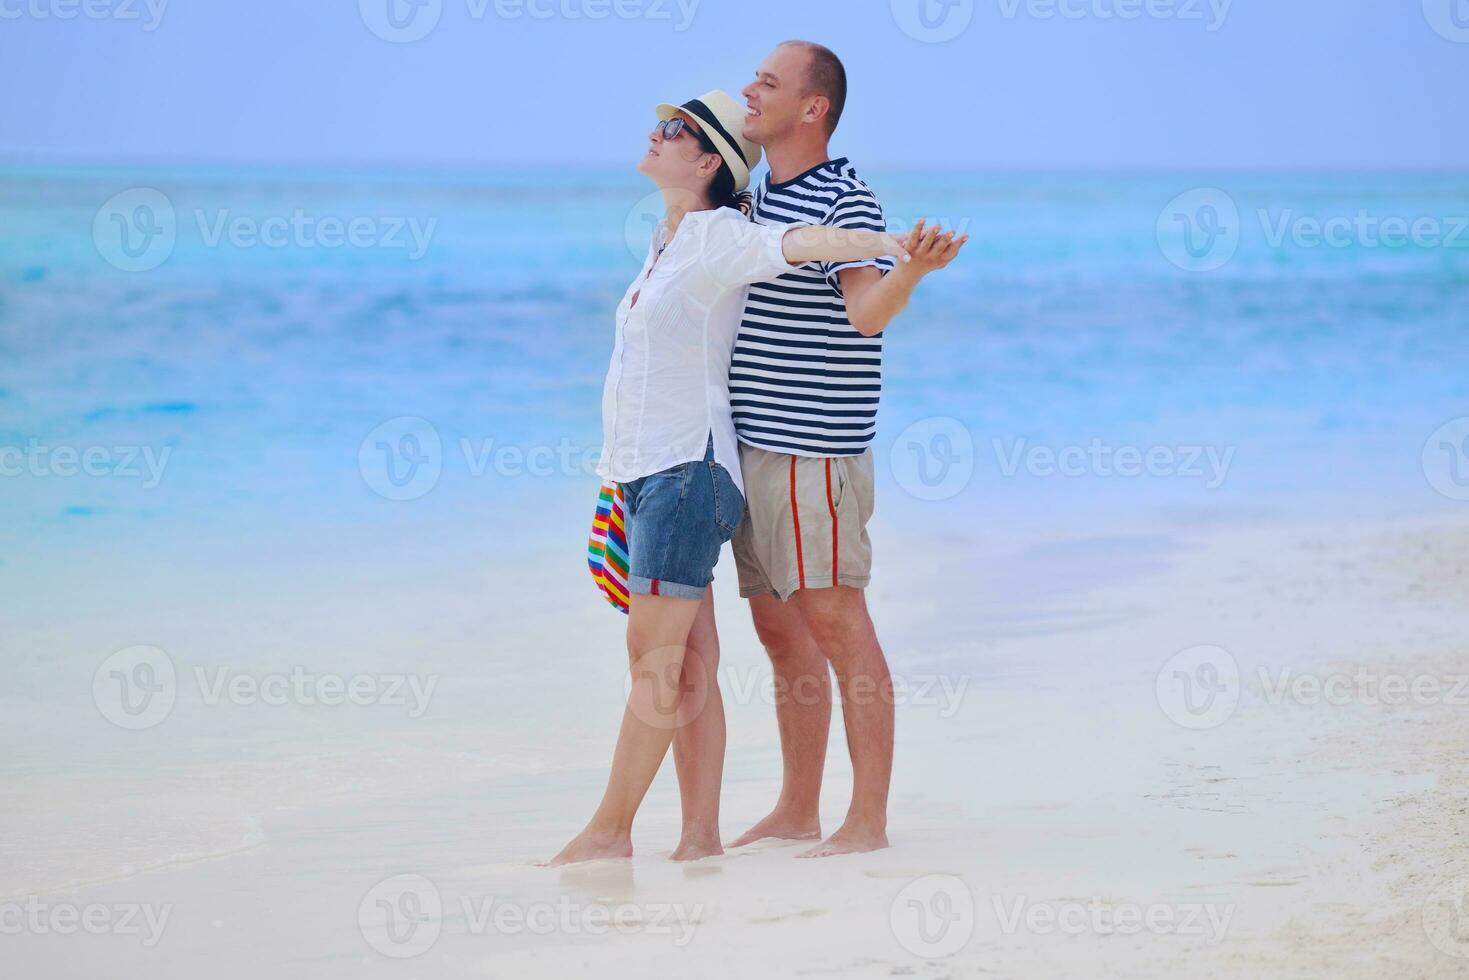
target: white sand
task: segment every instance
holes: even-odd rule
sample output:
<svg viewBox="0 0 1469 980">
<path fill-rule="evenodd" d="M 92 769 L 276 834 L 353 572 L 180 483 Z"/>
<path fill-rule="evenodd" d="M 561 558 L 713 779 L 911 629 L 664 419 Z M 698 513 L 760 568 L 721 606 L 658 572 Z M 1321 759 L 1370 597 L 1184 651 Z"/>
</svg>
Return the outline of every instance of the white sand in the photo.
<svg viewBox="0 0 1469 980">
<path fill-rule="evenodd" d="M 154 947 L 137 935 L 58 935 L 28 927 L 0 937 L 5 977 L 521 977 L 1066 976 L 1441 977 L 1469 975 L 1469 918 L 1459 921 L 1450 901 L 1469 889 L 1465 753 L 1469 743 L 1469 666 L 1469 523 L 1438 518 L 1371 525 L 1218 528 L 1170 538 L 1046 543 L 1009 554 L 966 541 L 915 542 L 906 568 L 892 557 L 872 598 L 881 633 L 910 694 L 900 709 L 890 851 L 819 861 L 795 861 L 796 846 L 764 845 L 686 866 L 665 859 L 677 836 L 676 789 L 666 766 L 636 830 L 637 858 L 554 871 L 536 866 L 580 826 L 599 792 L 621 699 L 615 618 L 596 609 L 482 644 L 483 659 L 446 670 L 434 709 L 413 723 L 397 716 L 289 714 L 291 740 L 254 746 L 248 732 L 276 716 L 185 705 L 167 724 L 203 739 L 190 755 L 157 766 L 146 751 L 175 752 L 143 733 L 108 733 L 142 753 L 132 775 L 53 771 L 10 781 L 5 790 L 3 901 L 58 907 L 141 905 L 169 915 Z M 742 609 L 720 583 L 731 735 L 723 830 L 732 838 L 773 802 L 779 769 L 771 706 L 749 688 L 764 674 Z M 1244 677 L 1238 707 L 1228 718 L 1187 714 L 1158 674 L 1175 654 L 1203 644 L 1227 649 Z M 1341 686 L 1342 704 L 1270 701 L 1284 670 L 1311 677 L 1418 682 L 1422 703 L 1385 704 Z M 850 783 L 839 729 L 831 746 L 824 824 L 838 825 Z M 377 900 L 419 912 L 420 926 L 387 936 Z M 1193 731 L 1173 719 L 1221 721 Z M 536 656 L 500 656 L 531 643 Z"/>
</svg>

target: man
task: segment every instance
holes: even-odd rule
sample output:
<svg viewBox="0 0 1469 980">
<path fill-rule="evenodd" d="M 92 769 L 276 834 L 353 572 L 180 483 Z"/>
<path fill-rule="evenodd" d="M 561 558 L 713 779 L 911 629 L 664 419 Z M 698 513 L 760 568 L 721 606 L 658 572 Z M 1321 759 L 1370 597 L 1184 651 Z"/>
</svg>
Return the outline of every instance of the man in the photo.
<svg viewBox="0 0 1469 980">
<path fill-rule="evenodd" d="M 828 840 L 800 855 L 807 858 L 887 847 L 886 810 L 892 762 L 894 717 L 891 678 L 865 602 L 872 554 L 865 527 L 874 507 L 872 443 L 880 384 L 882 332 L 904 307 L 922 276 L 951 262 L 967 239 L 919 225 L 908 243 L 912 259 L 894 269 L 891 260 L 809 265 L 751 287 L 731 366 L 731 400 L 746 484 L 747 512 L 733 541 L 742 595 L 750 599 L 755 628 L 773 664 L 784 773 L 776 809 L 733 843 L 737 847 L 763 838 L 820 839 L 819 797 L 831 716 L 829 662 L 837 677 L 854 777 L 852 801 L 844 823 Z M 867 233 L 886 230 L 881 204 L 846 159 L 831 159 L 827 147 L 845 106 L 845 67 L 831 51 L 811 42 L 791 41 L 776 48 L 742 92 L 748 103 L 743 136 L 764 147 L 771 171 L 755 193 L 753 219 L 761 223 L 821 223 Z"/>
</svg>

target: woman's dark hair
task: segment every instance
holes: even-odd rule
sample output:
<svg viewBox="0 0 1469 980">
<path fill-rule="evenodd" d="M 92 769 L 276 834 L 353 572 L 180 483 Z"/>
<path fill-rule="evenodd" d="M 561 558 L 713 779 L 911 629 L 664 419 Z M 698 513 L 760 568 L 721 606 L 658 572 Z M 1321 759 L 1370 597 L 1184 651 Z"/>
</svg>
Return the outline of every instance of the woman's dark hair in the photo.
<svg viewBox="0 0 1469 980">
<path fill-rule="evenodd" d="M 735 191 L 735 180 L 731 169 L 720 151 L 701 129 L 696 135 L 700 147 L 704 152 L 719 155 L 721 159 L 721 166 L 712 179 L 709 188 L 710 199 L 716 208 L 725 207 L 739 209 L 742 195 Z"/>
</svg>

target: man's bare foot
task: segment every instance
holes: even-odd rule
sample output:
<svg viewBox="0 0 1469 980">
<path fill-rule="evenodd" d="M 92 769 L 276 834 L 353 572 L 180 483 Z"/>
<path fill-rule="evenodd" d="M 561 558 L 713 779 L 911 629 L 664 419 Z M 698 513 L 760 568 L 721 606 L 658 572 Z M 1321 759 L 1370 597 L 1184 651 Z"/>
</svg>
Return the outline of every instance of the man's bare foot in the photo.
<svg viewBox="0 0 1469 980">
<path fill-rule="evenodd" d="M 683 834 L 678 846 L 672 854 L 671 859 L 675 861 L 690 861 L 724 854 L 724 849 L 716 831 L 713 835 L 703 834 Z"/>
<path fill-rule="evenodd" d="M 884 828 L 880 826 L 856 824 L 849 821 L 840 828 L 829 838 L 817 846 L 801 853 L 796 857 L 803 858 L 815 858 L 847 854 L 868 852 L 886 848 L 889 844 Z"/>
<path fill-rule="evenodd" d="M 777 810 L 760 821 L 731 844 L 732 848 L 742 847 L 763 839 L 774 838 L 789 840 L 819 840 L 821 836 L 819 816 L 797 816 Z"/>
<path fill-rule="evenodd" d="M 632 857 L 633 851 L 630 836 L 625 834 L 593 832 L 589 829 L 584 831 L 571 841 L 549 864 L 554 867 L 581 862 L 601 859 L 628 858 Z"/>
</svg>

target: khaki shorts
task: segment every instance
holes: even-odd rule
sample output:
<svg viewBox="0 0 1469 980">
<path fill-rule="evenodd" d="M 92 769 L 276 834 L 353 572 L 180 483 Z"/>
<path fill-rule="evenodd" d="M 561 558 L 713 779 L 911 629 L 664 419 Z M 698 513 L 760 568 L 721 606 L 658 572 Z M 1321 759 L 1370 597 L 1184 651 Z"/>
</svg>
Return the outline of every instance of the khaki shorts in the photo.
<svg viewBox="0 0 1469 980">
<path fill-rule="evenodd" d="M 870 583 L 872 550 L 866 527 L 874 509 L 874 466 L 871 448 L 856 456 L 820 457 L 794 456 L 740 444 L 746 503 L 745 515 L 732 540 L 742 598 L 772 594 L 784 601 L 799 589 L 844 586 L 864 588 Z"/>
</svg>

